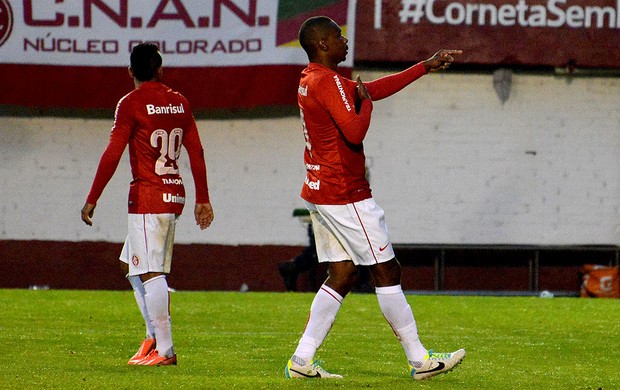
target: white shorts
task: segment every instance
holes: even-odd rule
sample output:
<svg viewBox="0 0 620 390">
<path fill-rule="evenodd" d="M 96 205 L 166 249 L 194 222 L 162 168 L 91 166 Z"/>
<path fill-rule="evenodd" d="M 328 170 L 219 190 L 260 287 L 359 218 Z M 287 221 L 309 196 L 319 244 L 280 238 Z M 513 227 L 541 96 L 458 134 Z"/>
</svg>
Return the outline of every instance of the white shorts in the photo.
<svg viewBox="0 0 620 390">
<path fill-rule="evenodd" d="M 178 218 L 175 214 L 128 214 L 128 233 L 119 259 L 129 265 L 129 275 L 131 276 L 144 274 L 150 272 L 157 272 L 170 273 L 176 222 Z"/>
<path fill-rule="evenodd" d="M 358 202 L 341 205 L 316 205 L 305 201 L 310 212 L 319 262 L 336 262 L 350 259 L 355 265 L 368 266 L 389 261 L 395 257 L 384 218 L 384 212 L 375 202 L 372 197 Z"/>
</svg>

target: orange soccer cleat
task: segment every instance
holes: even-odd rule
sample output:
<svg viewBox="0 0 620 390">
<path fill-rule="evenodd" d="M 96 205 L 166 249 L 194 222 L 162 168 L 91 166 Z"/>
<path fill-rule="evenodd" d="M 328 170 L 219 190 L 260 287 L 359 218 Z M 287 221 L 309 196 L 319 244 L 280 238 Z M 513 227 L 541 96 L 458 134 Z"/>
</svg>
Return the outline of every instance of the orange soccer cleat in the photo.
<svg viewBox="0 0 620 390">
<path fill-rule="evenodd" d="M 139 365 L 154 366 L 173 365 L 177 365 L 177 357 L 175 353 L 172 357 L 167 357 L 161 356 L 157 350 L 151 350 L 148 355 L 135 364 Z"/>
<path fill-rule="evenodd" d="M 147 338 L 141 343 L 140 347 L 136 353 L 128 362 L 129 365 L 137 365 L 139 361 L 145 358 L 151 351 L 155 350 L 156 346 L 156 340 L 153 338 Z"/>
</svg>

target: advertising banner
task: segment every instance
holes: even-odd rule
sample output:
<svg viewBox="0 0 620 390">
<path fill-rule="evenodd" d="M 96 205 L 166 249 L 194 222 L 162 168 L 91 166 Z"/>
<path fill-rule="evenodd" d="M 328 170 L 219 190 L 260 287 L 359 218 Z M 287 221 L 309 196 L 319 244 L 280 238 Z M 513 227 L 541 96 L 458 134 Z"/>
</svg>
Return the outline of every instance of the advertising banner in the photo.
<svg viewBox="0 0 620 390">
<path fill-rule="evenodd" d="M 464 49 L 464 55 L 458 58 L 461 63 L 489 65 L 620 68 L 620 0 L 369 0 L 358 3 L 356 27 L 356 61 L 407 62 L 423 60 L 429 57 L 439 48 Z"/>
<path fill-rule="evenodd" d="M 308 60 L 296 39 L 301 23 L 309 16 L 328 15 L 341 25 L 345 33 L 354 34 L 355 0 L 337 0 L 298 1 L 288 0 L 0 0 L 0 79 L 4 85 L 0 104 L 37 107 L 90 108 L 111 107 L 134 86 L 127 73 L 131 48 L 142 41 L 158 44 L 164 60 L 164 82 L 183 93 L 197 109 L 232 109 L 261 106 L 295 104 L 299 74 Z M 350 42 L 348 60 L 341 65 L 349 75 L 353 62 L 353 42 Z"/>
</svg>

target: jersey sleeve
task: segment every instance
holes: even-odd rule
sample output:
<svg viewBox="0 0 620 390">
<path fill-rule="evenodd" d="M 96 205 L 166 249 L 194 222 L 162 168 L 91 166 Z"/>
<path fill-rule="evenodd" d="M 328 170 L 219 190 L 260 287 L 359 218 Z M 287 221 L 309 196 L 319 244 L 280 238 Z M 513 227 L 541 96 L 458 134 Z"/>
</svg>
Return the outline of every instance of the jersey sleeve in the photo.
<svg viewBox="0 0 620 390">
<path fill-rule="evenodd" d="M 386 76 L 370 82 L 363 82 L 370 95 L 374 101 L 383 99 L 392 95 L 403 89 L 405 87 L 418 79 L 428 73 L 422 62 L 420 62 L 401 72 Z"/>
<path fill-rule="evenodd" d="M 86 202 L 92 204 L 96 204 L 107 184 L 114 174 L 131 135 L 132 124 L 128 113 L 129 109 L 126 102 L 122 100 L 117 105 L 114 124 L 110 135 L 109 142 L 101 157 L 91 188 L 87 197 Z"/>
<path fill-rule="evenodd" d="M 187 151 L 190 163 L 190 167 L 194 181 L 195 189 L 196 203 L 209 203 L 210 201 L 207 180 L 207 171 L 202 144 L 199 135 L 196 123 L 192 116 L 188 130 L 184 136 L 183 143 Z"/>
<path fill-rule="evenodd" d="M 370 125 L 371 114 L 373 107 L 372 101 L 368 99 L 363 100 L 359 106 L 359 110 L 356 110 L 355 100 L 356 96 L 352 94 L 357 92 L 355 89 L 356 83 L 350 80 L 343 78 L 336 74 L 332 76 L 324 77 L 320 80 L 318 87 L 321 92 L 322 104 L 329 113 L 347 141 L 353 144 L 361 144 L 365 137 Z"/>
</svg>

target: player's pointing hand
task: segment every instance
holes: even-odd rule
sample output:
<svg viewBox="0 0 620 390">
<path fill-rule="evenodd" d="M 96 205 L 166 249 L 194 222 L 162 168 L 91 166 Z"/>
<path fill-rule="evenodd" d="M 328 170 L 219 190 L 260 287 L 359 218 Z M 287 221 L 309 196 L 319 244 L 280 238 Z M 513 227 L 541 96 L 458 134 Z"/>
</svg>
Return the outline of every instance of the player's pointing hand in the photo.
<svg viewBox="0 0 620 390">
<path fill-rule="evenodd" d="M 454 56 L 462 54 L 464 52 L 461 50 L 452 50 L 442 49 L 437 52 L 430 58 L 423 62 L 424 65 L 427 71 L 433 71 L 442 70 L 448 68 L 451 63 L 455 60 Z"/>
</svg>

